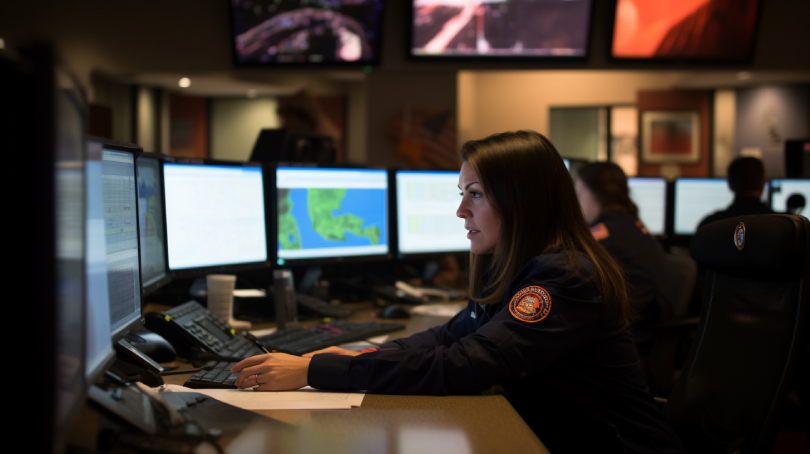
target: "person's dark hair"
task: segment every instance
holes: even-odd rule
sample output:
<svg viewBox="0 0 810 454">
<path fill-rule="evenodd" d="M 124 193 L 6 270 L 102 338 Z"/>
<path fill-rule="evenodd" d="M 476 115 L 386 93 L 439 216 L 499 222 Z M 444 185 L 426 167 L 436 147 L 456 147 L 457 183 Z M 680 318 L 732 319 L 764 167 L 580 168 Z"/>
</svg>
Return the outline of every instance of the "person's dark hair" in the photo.
<svg viewBox="0 0 810 454">
<path fill-rule="evenodd" d="M 579 169 L 577 177 L 594 195 L 602 208 L 600 214 L 619 211 L 626 213 L 638 219 L 638 206 L 630 199 L 627 177 L 621 167 L 611 162 L 594 162 L 586 165 Z"/>
<path fill-rule="evenodd" d="M 798 214 L 805 207 L 806 203 L 806 199 L 802 194 L 798 193 L 793 193 L 787 198 L 786 203 L 786 208 L 788 213 L 794 214 Z"/>
<path fill-rule="evenodd" d="M 595 270 L 594 282 L 602 294 L 607 307 L 617 306 L 620 322 L 628 319 L 630 311 L 627 301 L 625 282 L 615 261 L 596 241 L 588 228 L 578 202 L 573 183 L 558 152 L 547 138 L 534 131 L 525 130 L 495 134 L 480 140 L 471 140 L 461 147 L 462 159 L 473 167 L 484 189 L 488 202 L 501 219 L 501 232 L 493 254 L 476 254 L 471 252 L 469 292 L 479 303 L 496 304 L 501 301 L 508 287 L 524 265 L 535 256 L 558 251 L 581 252 L 592 262 Z M 571 273 L 579 270 L 572 253 L 569 258 L 568 269 Z"/>
<path fill-rule="evenodd" d="M 753 191 L 762 191 L 765 178 L 764 167 L 760 159 L 753 157 L 741 157 L 732 161 L 728 168 L 728 183 L 730 188 L 733 192 L 738 193 Z"/>
</svg>

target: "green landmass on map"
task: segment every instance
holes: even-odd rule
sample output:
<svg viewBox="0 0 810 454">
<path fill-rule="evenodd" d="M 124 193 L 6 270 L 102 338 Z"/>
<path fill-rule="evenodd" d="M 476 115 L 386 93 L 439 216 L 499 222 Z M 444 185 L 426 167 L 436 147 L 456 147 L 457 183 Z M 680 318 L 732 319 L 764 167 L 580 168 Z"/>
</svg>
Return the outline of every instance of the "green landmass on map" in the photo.
<svg viewBox="0 0 810 454">
<path fill-rule="evenodd" d="M 289 189 L 279 189 L 277 198 L 278 202 L 278 241 L 280 242 L 282 250 L 301 249 L 301 244 L 300 233 L 295 219 L 291 212 L 292 208 L 292 202 Z"/>
<path fill-rule="evenodd" d="M 345 233 L 349 232 L 357 236 L 369 238 L 373 245 L 379 244 L 381 233 L 378 226 L 371 226 L 363 228 L 363 219 L 350 214 L 334 215 L 335 211 L 340 212 L 342 200 L 346 195 L 347 189 L 308 189 L 308 209 L 314 231 L 328 240 L 346 241 Z"/>
</svg>

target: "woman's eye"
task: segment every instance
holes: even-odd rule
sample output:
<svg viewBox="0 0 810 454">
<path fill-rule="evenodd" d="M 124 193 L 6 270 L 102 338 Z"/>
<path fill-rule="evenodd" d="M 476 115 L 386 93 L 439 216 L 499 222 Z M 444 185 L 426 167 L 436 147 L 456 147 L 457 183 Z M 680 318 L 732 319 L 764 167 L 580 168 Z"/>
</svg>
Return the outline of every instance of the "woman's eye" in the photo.
<svg viewBox="0 0 810 454">
<path fill-rule="evenodd" d="M 482 195 L 478 192 L 471 191 L 470 194 L 471 194 L 473 198 L 478 198 Z"/>
</svg>

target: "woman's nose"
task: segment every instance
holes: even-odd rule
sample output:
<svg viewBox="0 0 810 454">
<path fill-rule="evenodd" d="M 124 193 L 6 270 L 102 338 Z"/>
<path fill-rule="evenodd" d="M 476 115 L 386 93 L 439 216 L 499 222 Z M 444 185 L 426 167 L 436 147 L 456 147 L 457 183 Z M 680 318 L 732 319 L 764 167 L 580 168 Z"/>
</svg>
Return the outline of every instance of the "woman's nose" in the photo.
<svg viewBox="0 0 810 454">
<path fill-rule="evenodd" d="M 466 208 L 464 199 L 462 201 L 459 206 L 456 213 L 457 217 L 466 219 L 466 218 L 470 217 L 470 213 L 469 209 Z"/>
</svg>

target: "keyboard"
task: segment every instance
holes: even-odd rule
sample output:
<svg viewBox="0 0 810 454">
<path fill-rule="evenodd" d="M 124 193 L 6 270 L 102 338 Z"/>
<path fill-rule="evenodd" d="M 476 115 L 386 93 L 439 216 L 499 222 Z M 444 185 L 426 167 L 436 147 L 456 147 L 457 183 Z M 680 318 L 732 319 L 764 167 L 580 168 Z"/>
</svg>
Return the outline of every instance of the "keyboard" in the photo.
<svg viewBox="0 0 810 454">
<path fill-rule="evenodd" d="M 351 310 L 342 309 L 316 297 L 311 295 L 300 293 L 296 293 L 296 302 L 299 308 L 323 317 L 340 318 L 348 318 L 355 312 Z"/>
<path fill-rule="evenodd" d="M 350 342 L 362 340 L 406 328 L 403 324 L 372 322 L 352 322 L 334 321 L 313 326 L 294 327 L 275 332 L 265 336 L 257 337 L 257 340 L 269 350 L 296 355 L 301 355 L 328 347 Z"/>
<path fill-rule="evenodd" d="M 270 351 L 299 355 L 322 349 L 327 347 L 370 338 L 405 328 L 403 324 L 371 322 L 332 322 L 314 326 L 294 327 L 256 338 L 260 342 Z M 185 382 L 184 386 L 192 389 L 215 388 L 234 389 L 237 375 L 229 370 L 238 362 L 224 361 L 209 361 L 203 368 Z"/>
<path fill-rule="evenodd" d="M 237 388 L 235 383 L 238 373 L 231 373 L 230 370 L 237 362 L 220 361 L 210 361 L 184 383 L 185 387 L 196 389 L 204 389 L 208 388 L 223 389 L 232 389 Z"/>
</svg>

